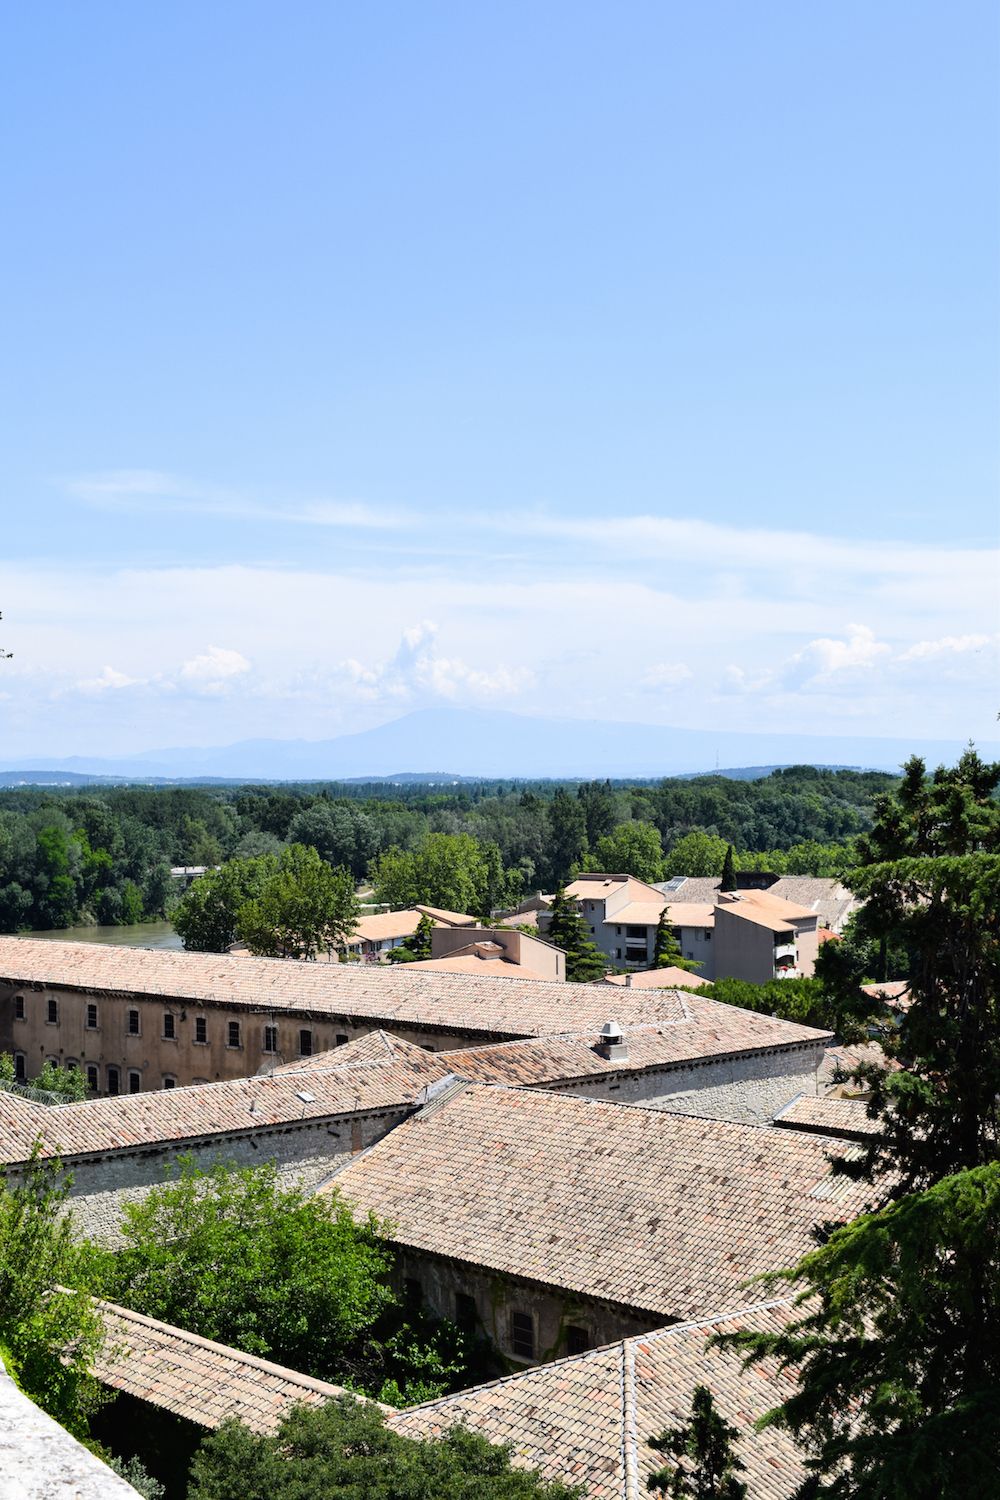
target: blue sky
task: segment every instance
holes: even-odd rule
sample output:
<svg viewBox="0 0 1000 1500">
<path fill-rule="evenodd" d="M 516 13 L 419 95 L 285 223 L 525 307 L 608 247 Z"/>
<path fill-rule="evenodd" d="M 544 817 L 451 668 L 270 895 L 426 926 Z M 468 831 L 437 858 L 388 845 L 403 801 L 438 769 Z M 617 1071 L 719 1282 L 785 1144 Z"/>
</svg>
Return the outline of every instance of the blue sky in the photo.
<svg viewBox="0 0 1000 1500">
<path fill-rule="evenodd" d="M 0 684 L 6 754 L 127 750 L 264 735 L 320 737 L 358 728 L 435 700 L 691 726 L 990 736 L 997 706 L 998 358 L 998 18 L 994 4 L 569 4 L 176 4 L 43 3 L 10 11 L 0 71 L 6 214 L 0 251 L 4 645 L 16 653 Z"/>
</svg>

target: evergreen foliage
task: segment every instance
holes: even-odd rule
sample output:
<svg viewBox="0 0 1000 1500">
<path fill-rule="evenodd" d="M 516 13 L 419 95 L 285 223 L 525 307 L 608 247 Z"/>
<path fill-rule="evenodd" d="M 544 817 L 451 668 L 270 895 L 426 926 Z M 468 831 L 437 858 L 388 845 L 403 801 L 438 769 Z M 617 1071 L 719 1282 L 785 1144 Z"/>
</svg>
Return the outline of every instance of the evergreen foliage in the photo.
<svg viewBox="0 0 1000 1500">
<path fill-rule="evenodd" d="M 662 881 L 665 873 L 662 844 L 659 832 L 652 824 L 631 818 L 598 839 L 591 853 L 584 857 L 581 868 L 587 871 L 627 874 L 650 883 Z"/>
<path fill-rule="evenodd" d="M 276 1434 L 262 1437 L 235 1423 L 228 1423 L 206 1439 L 194 1457 L 188 1500 L 579 1500 L 581 1489 L 560 1483 L 547 1483 L 533 1471 L 511 1468 L 510 1452 L 460 1428 L 438 1439 L 420 1441 L 404 1438 L 386 1429 L 383 1413 L 345 1398 L 319 1407 L 297 1407 L 285 1418 Z"/>
<path fill-rule="evenodd" d="M 515 905 L 520 897 L 521 881 L 519 872 L 503 869 L 496 845 L 481 842 L 469 834 L 431 833 L 414 850 L 390 849 L 375 862 L 371 876 L 376 899 L 395 909 L 404 909 L 419 904 L 485 917 L 496 907 Z"/>
<path fill-rule="evenodd" d="M 684 958 L 675 932 L 669 920 L 669 907 L 664 906 L 659 918 L 656 930 L 654 945 L 654 968 L 662 968 L 673 967 L 692 972 L 701 966 L 698 962 Z"/>
<path fill-rule="evenodd" d="M 429 960 L 432 955 L 432 937 L 435 927 L 433 920 L 426 913 L 422 913 L 418 922 L 415 933 L 407 945 L 417 960 Z"/>
<path fill-rule="evenodd" d="M 730 843 L 726 850 L 721 873 L 720 892 L 730 892 L 736 889 L 736 874 L 733 847 Z"/>
<path fill-rule="evenodd" d="M 566 953 L 566 979 L 571 982 L 591 982 L 602 978 L 607 968 L 605 959 L 591 939 L 587 926 L 574 901 L 561 891 L 553 899 L 546 936 L 548 941 Z"/>
<path fill-rule="evenodd" d="M 738 1430 L 726 1422 L 717 1411 L 710 1389 L 698 1384 L 693 1392 L 690 1416 L 685 1423 L 649 1439 L 650 1447 L 679 1461 L 673 1465 L 666 1465 L 648 1477 L 647 1490 L 677 1500 L 746 1500 L 747 1486 L 735 1476 L 746 1468 L 735 1452 L 734 1443 L 739 1435 Z"/>
</svg>

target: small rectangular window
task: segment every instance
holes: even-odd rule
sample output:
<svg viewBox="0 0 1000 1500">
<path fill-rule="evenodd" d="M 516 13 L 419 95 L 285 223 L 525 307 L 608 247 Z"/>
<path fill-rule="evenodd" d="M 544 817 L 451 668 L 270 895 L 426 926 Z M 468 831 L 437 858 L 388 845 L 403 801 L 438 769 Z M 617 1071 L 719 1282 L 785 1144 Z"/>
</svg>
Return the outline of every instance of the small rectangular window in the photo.
<svg viewBox="0 0 1000 1500">
<path fill-rule="evenodd" d="M 21 1020 L 25 1019 L 25 999 L 23 995 L 17 995 L 15 998 L 15 1019 Z"/>
<path fill-rule="evenodd" d="M 47 1002 L 47 1023 L 52 1024 L 57 1024 L 59 1019 L 58 1002 L 54 999 L 50 998 Z"/>
<path fill-rule="evenodd" d="M 589 1331 L 582 1327 L 574 1325 L 568 1325 L 566 1331 L 566 1346 L 568 1355 L 579 1355 L 591 1348 L 591 1341 Z"/>
<path fill-rule="evenodd" d="M 130 1009 L 128 1012 L 128 1022 L 127 1027 L 129 1035 L 140 1035 L 140 1012 L 136 1009 Z"/>
<path fill-rule="evenodd" d="M 207 1019 L 202 1016 L 195 1017 L 195 1031 L 194 1040 L 196 1043 L 203 1044 L 207 1043 Z"/>
<path fill-rule="evenodd" d="M 231 1048 L 238 1048 L 241 1046 L 240 1035 L 240 1024 L 237 1020 L 228 1022 L 228 1040 L 227 1045 Z"/>
<path fill-rule="evenodd" d="M 313 1052 L 313 1035 L 311 1029 L 301 1029 L 299 1033 L 299 1056 L 306 1057 L 311 1056 Z"/>
<path fill-rule="evenodd" d="M 96 1004 L 90 1003 L 86 1009 L 86 1029 L 97 1029 L 98 1025 L 98 1008 Z"/>
<path fill-rule="evenodd" d="M 349 1039 L 347 1034 L 337 1033 L 335 1037 L 335 1044 L 338 1046 L 346 1045 Z"/>
<path fill-rule="evenodd" d="M 713 936 L 712 929 L 705 929 L 703 935 L 705 941 L 711 941 Z"/>
<path fill-rule="evenodd" d="M 476 1328 L 478 1321 L 477 1307 L 475 1300 L 471 1295 L 461 1292 L 455 1292 L 455 1322 L 464 1331 L 470 1331 Z"/>
<path fill-rule="evenodd" d="M 14 1053 L 15 1075 L 16 1080 L 24 1081 L 26 1074 L 26 1062 L 24 1053 L 20 1052 Z"/>
<path fill-rule="evenodd" d="M 419 1307 L 423 1299 L 423 1289 L 420 1280 L 415 1278 L 404 1278 L 404 1299 L 412 1307 Z"/>
<path fill-rule="evenodd" d="M 120 1094 L 120 1071 L 118 1067 L 110 1065 L 107 1069 L 107 1091 L 109 1095 L 115 1096 Z"/>
<path fill-rule="evenodd" d="M 510 1316 L 510 1339 L 512 1352 L 518 1357 L 530 1359 L 535 1357 L 534 1319 L 532 1314 L 513 1310 Z"/>
<path fill-rule="evenodd" d="M 263 1052 L 268 1053 L 276 1053 L 278 1049 L 277 1040 L 277 1027 L 273 1025 L 264 1026 Z"/>
<path fill-rule="evenodd" d="M 164 1075 L 162 1085 L 164 1089 L 173 1089 L 176 1085 L 176 1078 L 170 1075 Z"/>
<path fill-rule="evenodd" d="M 86 1068 L 88 1089 L 92 1092 L 97 1092 L 99 1088 L 99 1070 L 97 1066 L 93 1064 L 89 1064 Z"/>
<path fill-rule="evenodd" d="M 175 1024 L 175 1018 L 172 1012 L 166 1011 L 163 1016 L 163 1039 L 175 1039 L 176 1035 Z"/>
<path fill-rule="evenodd" d="M 131 1094 L 138 1094 L 141 1090 L 141 1073 L 135 1070 L 129 1070 L 128 1075 L 128 1092 Z"/>
</svg>

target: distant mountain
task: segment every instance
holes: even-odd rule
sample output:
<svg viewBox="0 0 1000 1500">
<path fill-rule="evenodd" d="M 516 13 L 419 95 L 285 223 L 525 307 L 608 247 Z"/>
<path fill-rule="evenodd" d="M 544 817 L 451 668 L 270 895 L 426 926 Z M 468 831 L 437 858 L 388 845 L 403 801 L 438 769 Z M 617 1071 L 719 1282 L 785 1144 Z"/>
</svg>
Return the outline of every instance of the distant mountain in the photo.
<svg viewBox="0 0 1000 1500">
<path fill-rule="evenodd" d="M 224 747 L 163 749 L 113 760 L 78 756 L 63 760 L 32 758 L 41 769 L 32 776 L 60 773 L 143 780 L 214 779 L 220 780 L 423 779 L 550 777 L 613 778 L 708 773 L 719 764 L 756 769 L 791 764 L 851 766 L 894 771 L 914 752 L 934 764 L 954 761 L 964 746 L 956 740 L 808 736 L 777 732 L 701 731 L 631 723 L 527 717 L 496 710 L 437 707 L 419 710 L 369 730 L 324 741 L 256 739 Z M 980 744 L 981 754 L 1000 758 L 1000 743 Z M 457 767 L 446 775 L 425 769 L 443 765 Z M 21 771 L 18 763 L 8 762 L 0 768 Z"/>
</svg>

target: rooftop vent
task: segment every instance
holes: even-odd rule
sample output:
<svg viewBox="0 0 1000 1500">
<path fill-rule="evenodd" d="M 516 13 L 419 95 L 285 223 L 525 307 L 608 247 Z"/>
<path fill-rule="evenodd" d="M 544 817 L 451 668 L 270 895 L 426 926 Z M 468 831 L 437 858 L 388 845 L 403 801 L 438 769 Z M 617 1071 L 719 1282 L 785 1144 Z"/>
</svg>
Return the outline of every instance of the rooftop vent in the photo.
<svg viewBox="0 0 1000 1500">
<path fill-rule="evenodd" d="M 597 1050 L 601 1056 L 610 1061 L 628 1061 L 628 1048 L 624 1041 L 622 1029 L 618 1023 L 609 1021 L 601 1028 Z"/>
</svg>

